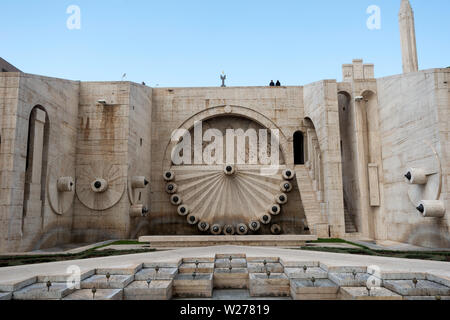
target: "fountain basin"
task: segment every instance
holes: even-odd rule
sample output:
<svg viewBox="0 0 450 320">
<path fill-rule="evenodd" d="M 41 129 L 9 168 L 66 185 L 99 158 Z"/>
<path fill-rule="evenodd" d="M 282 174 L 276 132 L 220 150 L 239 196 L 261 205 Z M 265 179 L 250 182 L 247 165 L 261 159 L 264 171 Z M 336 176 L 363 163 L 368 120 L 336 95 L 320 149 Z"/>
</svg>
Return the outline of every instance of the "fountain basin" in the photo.
<svg viewBox="0 0 450 320">
<path fill-rule="evenodd" d="M 284 270 L 283 266 L 279 263 L 272 263 L 268 262 L 265 266 L 263 262 L 254 262 L 252 263 L 248 263 L 248 271 L 251 273 L 266 273 L 267 270 L 271 272 L 272 273 L 282 273 L 285 271 Z"/>
<path fill-rule="evenodd" d="M 90 289 L 94 288 L 99 289 L 123 289 L 129 285 L 134 279 L 134 276 L 128 275 L 111 275 L 109 281 L 105 275 L 95 275 L 86 279 L 81 282 L 81 289 Z"/>
<path fill-rule="evenodd" d="M 269 296 L 273 297 L 288 296 L 290 295 L 290 285 L 289 280 L 285 274 L 281 273 L 271 274 L 269 278 L 265 273 L 249 273 L 249 283 L 250 295 L 254 297 L 265 297 Z"/>
<path fill-rule="evenodd" d="M 370 292 L 370 297 L 368 294 L 368 290 L 364 287 L 341 287 L 340 292 L 341 299 L 348 300 L 403 300 L 402 296 L 395 293 L 385 288 L 380 287 L 376 287 L 372 288 Z"/>
<path fill-rule="evenodd" d="M 208 263 L 202 262 L 200 262 L 197 267 L 195 263 L 184 263 L 179 267 L 179 271 L 177 272 L 181 273 L 192 274 L 193 272 L 200 273 L 213 273 L 214 271 L 214 263 L 206 262 Z"/>
<path fill-rule="evenodd" d="M 329 273 L 328 275 L 329 279 L 338 285 L 342 287 L 354 287 L 365 286 L 370 275 L 366 273 L 356 273 L 356 276 L 351 273 Z"/>
<path fill-rule="evenodd" d="M 450 296 L 450 288 L 446 286 L 432 281 L 426 280 L 418 280 L 416 287 L 412 280 L 383 280 L 383 286 L 388 289 L 394 292 L 403 296 Z"/>
<path fill-rule="evenodd" d="M 148 279 L 153 280 L 169 280 L 174 278 L 178 273 L 178 268 L 160 268 L 157 273 L 155 269 L 156 268 L 145 268 L 135 274 L 134 280 L 137 281 L 147 281 Z"/>
<path fill-rule="evenodd" d="M 173 280 L 173 295 L 178 297 L 189 298 L 208 298 L 212 297 L 213 287 L 213 276 L 212 272 L 207 274 L 198 274 L 194 277 L 190 274 L 178 274 Z"/>
<path fill-rule="evenodd" d="M 247 268 L 235 268 L 231 270 L 228 268 L 216 268 L 214 272 L 214 288 L 221 289 L 248 289 L 249 274 Z"/>
<path fill-rule="evenodd" d="M 313 277 L 317 279 L 327 279 L 328 277 L 328 272 L 318 267 L 308 267 L 305 272 L 302 266 L 302 268 L 285 268 L 284 271 L 288 278 L 293 279 L 310 279 Z"/>
<path fill-rule="evenodd" d="M 13 293 L 13 299 L 16 300 L 59 300 L 70 294 L 75 291 L 75 288 L 68 288 L 67 283 L 63 282 L 59 283 L 53 283 L 49 291 L 46 283 L 36 283 L 29 286 L 23 288 Z"/>
<path fill-rule="evenodd" d="M 230 265 L 234 268 L 245 268 L 247 267 L 247 263 L 246 259 L 241 258 L 233 259 L 231 261 L 227 258 L 228 259 L 217 259 L 215 262 L 215 267 L 218 268 L 228 268 Z"/>
<path fill-rule="evenodd" d="M 134 281 L 128 286 L 124 289 L 124 300 L 170 300 L 172 297 L 173 284 L 173 280 L 152 280 L 148 285 L 147 281 Z"/>
<path fill-rule="evenodd" d="M 123 289 L 98 289 L 95 294 L 95 298 L 93 295 L 92 290 L 88 289 L 81 289 L 83 290 L 78 290 L 71 294 L 65 297 L 63 300 L 94 300 L 98 301 L 105 300 L 123 300 Z"/>
</svg>

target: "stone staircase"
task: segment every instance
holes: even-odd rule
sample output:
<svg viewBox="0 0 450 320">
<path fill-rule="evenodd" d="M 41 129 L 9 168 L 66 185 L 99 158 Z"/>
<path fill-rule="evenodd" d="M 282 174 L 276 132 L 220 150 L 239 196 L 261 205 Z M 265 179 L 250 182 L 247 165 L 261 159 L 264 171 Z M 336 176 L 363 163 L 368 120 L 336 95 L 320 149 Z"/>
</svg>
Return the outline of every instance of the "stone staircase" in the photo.
<svg viewBox="0 0 450 320">
<path fill-rule="evenodd" d="M 354 220 L 348 208 L 347 202 L 344 196 L 344 208 L 345 226 L 345 232 L 348 233 L 357 233 L 358 231 L 355 224 Z"/>
<path fill-rule="evenodd" d="M 319 237 L 328 237 L 328 224 L 323 220 L 323 216 L 321 213 L 321 209 L 317 193 L 314 188 L 314 184 L 310 177 L 306 168 L 304 165 L 295 165 L 296 179 L 305 213 L 306 217 L 309 227 L 313 234 L 317 235 Z"/>
</svg>

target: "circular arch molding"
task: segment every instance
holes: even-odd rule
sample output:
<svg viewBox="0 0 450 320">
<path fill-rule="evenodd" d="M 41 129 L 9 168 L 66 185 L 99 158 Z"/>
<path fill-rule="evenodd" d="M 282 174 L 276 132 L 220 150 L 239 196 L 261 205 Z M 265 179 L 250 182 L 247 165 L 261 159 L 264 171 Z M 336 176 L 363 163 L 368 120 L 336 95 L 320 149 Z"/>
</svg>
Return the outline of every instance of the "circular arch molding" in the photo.
<svg viewBox="0 0 450 320">
<path fill-rule="evenodd" d="M 273 130 L 275 129 L 279 130 L 280 148 L 287 165 L 291 163 L 288 162 L 289 157 L 286 157 L 288 149 L 288 140 L 282 131 L 272 120 L 260 113 L 252 109 L 246 107 L 231 105 L 219 105 L 199 112 L 181 124 L 177 129 L 184 129 L 188 131 L 194 127 L 194 123 L 198 121 L 205 121 L 218 116 L 236 116 L 246 118 L 255 122 L 267 129 Z M 175 146 L 177 142 L 169 141 L 164 153 L 163 168 L 165 171 L 170 169 L 171 164 L 171 151 Z"/>
</svg>

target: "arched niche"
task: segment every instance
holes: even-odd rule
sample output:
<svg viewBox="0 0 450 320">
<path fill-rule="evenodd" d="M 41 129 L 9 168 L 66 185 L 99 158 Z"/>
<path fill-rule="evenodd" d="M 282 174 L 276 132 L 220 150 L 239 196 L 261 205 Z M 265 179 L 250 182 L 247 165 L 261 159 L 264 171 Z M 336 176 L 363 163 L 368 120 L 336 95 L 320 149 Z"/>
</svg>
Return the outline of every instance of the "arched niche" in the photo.
<svg viewBox="0 0 450 320">
<path fill-rule="evenodd" d="M 305 139 L 304 135 L 302 131 L 296 131 L 293 136 L 293 144 L 294 160 L 294 164 L 297 165 L 303 165 L 305 164 L 304 143 L 304 139 Z"/>
<path fill-rule="evenodd" d="M 356 232 L 359 228 L 361 212 L 361 207 L 358 200 L 360 191 L 358 184 L 358 178 L 357 173 L 358 169 L 357 164 L 357 153 L 355 129 L 355 109 L 353 103 L 351 94 L 345 91 L 340 91 L 338 94 L 339 120 L 340 134 L 341 139 L 340 144 L 342 163 L 342 173 L 344 205 L 344 212 L 353 224 L 354 229 L 352 230 L 352 226 L 346 223 L 346 232 Z"/>
<path fill-rule="evenodd" d="M 258 112 L 246 107 L 239 106 L 221 105 L 204 110 L 194 115 L 179 125 L 178 130 L 183 130 L 190 133 L 193 129 L 196 122 L 206 122 L 210 119 L 221 117 L 235 117 L 247 119 L 265 129 L 272 130 L 276 130 L 279 134 L 280 156 L 287 165 L 292 164 L 292 160 L 286 156 L 288 153 L 288 140 L 280 128 L 270 119 Z M 168 170 L 172 164 L 171 156 L 174 149 L 179 142 L 178 140 L 171 139 L 166 147 L 164 156 L 163 165 L 164 170 Z"/>
<path fill-rule="evenodd" d="M 379 136 L 379 126 L 378 101 L 376 92 L 369 90 L 363 90 L 360 94 L 361 99 L 355 102 L 356 148 L 359 186 L 360 194 L 361 218 L 359 223 L 363 234 L 370 237 L 375 237 L 375 217 L 381 204 L 381 195 L 380 178 L 382 170 L 380 137 Z"/>
<path fill-rule="evenodd" d="M 317 193 L 317 197 L 320 202 L 322 202 L 324 198 L 324 175 L 322 154 L 320 144 L 314 123 L 310 118 L 304 118 L 304 124 L 306 128 L 306 144 L 305 148 L 306 152 L 306 160 L 305 164 L 311 178 L 313 182 L 313 186 Z"/>
<path fill-rule="evenodd" d="M 37 105 L 31 110 L 28 121 L 28 128 L 27 149 L 25 171 L 24 202 L 24 217 L 37 217 L 41 218 L 43 215 L 43 203 L 45 200 L 47 168 L 50 126 L 48 114 L 44 107 Z"/>
</svg>

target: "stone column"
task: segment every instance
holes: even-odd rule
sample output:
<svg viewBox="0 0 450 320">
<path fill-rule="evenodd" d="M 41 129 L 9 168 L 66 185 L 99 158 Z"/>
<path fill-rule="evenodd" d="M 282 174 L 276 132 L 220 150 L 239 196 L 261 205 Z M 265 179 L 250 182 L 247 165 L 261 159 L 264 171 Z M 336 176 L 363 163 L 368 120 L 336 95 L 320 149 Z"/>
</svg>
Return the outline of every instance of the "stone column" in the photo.
<svg viewBox="0 0 450 320">
<path fill-rule="evenodd" d="M 415 29 L 414 14 L 411 6 L 409 0 L 402 0 L 399 15 L 399 21 L 401 40 L 402 55 L 403 69 L 403 73 L 416 72 L 418 71 L 418 62 Z"/>
</svg>

